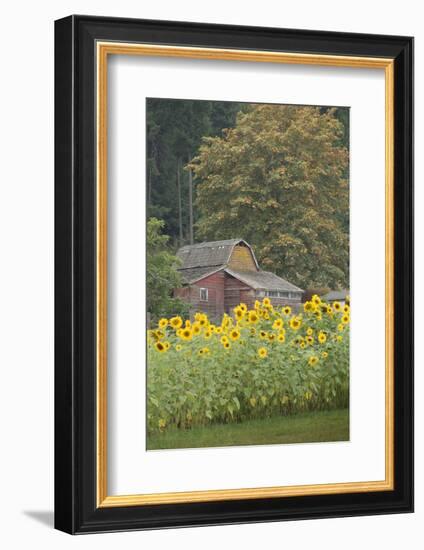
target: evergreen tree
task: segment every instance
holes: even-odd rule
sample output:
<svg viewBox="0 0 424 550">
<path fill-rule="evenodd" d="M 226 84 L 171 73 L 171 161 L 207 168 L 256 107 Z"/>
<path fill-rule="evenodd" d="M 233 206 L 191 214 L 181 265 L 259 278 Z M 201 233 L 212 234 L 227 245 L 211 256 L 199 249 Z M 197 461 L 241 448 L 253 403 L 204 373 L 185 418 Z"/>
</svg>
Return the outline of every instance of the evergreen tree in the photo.
<svg viewBox="0 0 424 550">
<path fill-rule="evenodd" d="M 165 230 L 174 244 L 182 244 L 180 234 L 183 233 L 183 239 L 187 242 L 190 234 L 189 220 L 190 216 L 189 205 L 189 178 L 187 172 L 182 171 L 182 167 L 196 155 L 203 136 L 220 135 L 223 128 L 231 127 L 235 124 L 236 116 L 242 105 L 238 103 L 226 102 L 148 98 L 146 106 L 147 116 L 147 151 L 146 176 L 147 188 L 146 193 L 148 217 L 156 217 L 165 220 Z"/>
</svg>

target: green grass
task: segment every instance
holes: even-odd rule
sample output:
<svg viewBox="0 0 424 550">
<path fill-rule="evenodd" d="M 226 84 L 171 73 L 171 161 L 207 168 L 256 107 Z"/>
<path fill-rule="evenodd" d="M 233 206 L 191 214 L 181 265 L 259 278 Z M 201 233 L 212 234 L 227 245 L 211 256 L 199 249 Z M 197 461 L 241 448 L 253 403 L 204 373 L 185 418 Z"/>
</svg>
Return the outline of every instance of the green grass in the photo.
<svg viewBox="0 0 424 550">
<path fill-rule="evenodd" d="M 321 411 L 290 416 L 279 416 L 256 420 L 250 420 L 239 423 L 218 424 L 186 430 L 174 428 L 163 433 L 148 436 L 147 445 L 148 450 L 230 446 L 318 442 L 345 441 L 349 439 L 349 416 L 348 409 Z"/>
</svg>

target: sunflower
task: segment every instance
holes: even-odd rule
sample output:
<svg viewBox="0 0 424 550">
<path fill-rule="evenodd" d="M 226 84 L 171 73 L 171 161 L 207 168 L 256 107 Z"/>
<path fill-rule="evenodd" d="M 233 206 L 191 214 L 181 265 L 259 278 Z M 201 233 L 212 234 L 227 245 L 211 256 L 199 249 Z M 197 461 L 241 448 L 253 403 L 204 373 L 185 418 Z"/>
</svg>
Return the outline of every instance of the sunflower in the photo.
<svg viewBox="0 0 424 550">
<path fill-rule="evenodd" d="M 253 324 L 258 322 L 259 318 L 257 311 L 253 310 L 250 310 L 248 313 L 248 321 Z"/>
<path fill-rule="evenodd" d="M 313 330 L 311 327 L 308 327 L 306 331 L 306 333 L 308 336 L 312 336 L 314 331 Z"/>
<path fill-rule="evenodd" d="M 210 352 L 209 348 L 205 347 L 203 348 L 201 348 L 198 353 L 200 355 L 205 355 L 209 353 Z"/>
<path fill-rule="evenodd" d="M 159 328 L 164 329 L 168 326 L 168 319 L 164 318 L 161 318 L 158 323 Z"/>
<path fill-rule="evenodd" d="M 282 310 L 283 314 L 287 316 L 289 316 L 291 313 L 291 307 L 289 306 L 285 306 Z"/>
<path fill-rule="evenodd" d="M 235 317 L 237 320 L 241 320 L 244 316 L 245 314 L 244 310 L 239 307 L 241 306 L 237 306 L 237 307 L 233 309 L 235 316 Z"/>
<path fill-rule="evenodd" d="M 179 344 L 178 343 L 175 347 L 176 351 L 178 352 L 182 350 L 182 346 Z"/>
<path fill-rule="evenodd" d="M 267 349 L 264 347 L 262 347 L 258 349 L 258 354 L 260 358 L 266 358 L 268 354 Z"/>
<path fill-rule="evenodd" d="M 221 324 L 223 330 L 225 330 L 228 328 L 233 326 L 233 320 L 231 317 L 227 316 L 226 316 L 223 320 Z"/>
<path fill-rule="evenodd" d="M 206 315 L 204 315 L 199 321 L 200 326 L 204 327 L 208 325 L 208 319 Z"/>
<path fill-rule="evenodd" d="M 318 357 L 314 356 L 310 356 L 308 360 L 308 364 L 311 366 L 315 366 L 318 362 Z"/>
<path fill-rule="evenodd" d="M 191 322 L 188 318 L 185 322 L 185 326 L 186 328 L 190 328 L 191 326 Z"/>
<path fill-rule="evenodd" d="M 206 339 L 210 339 L 213 333 L 210 329 L 208 329 L 205 331 L 204 338 Z"/>
<path fill-rule="evenodd" d="M 240 332 L 239 330 L 235 328 L 230 331 L 230 338 L 234 341 L 238 340 L 240 337 Z"/>
<path fill-rule="evenodd" d="M 224 348 L 226 349 L 230 349 L 231 347 L 231 345 L 229 341 L 228 341 L 224 344 Z"/>
<path fill-rule="evenodd" d="M 201 330 L 200 321 L 198 322 L 196 321 L 192 326 L 192 332 L 194 336 L 196 336 L 200 334 Z"/>
<path fill-rule="evenodd" d="M 311 301 L 306 301 L 303 306 L 304 311 L 307 312 L 311 312 L 315 311 L 316 307 L 314 303 Z"/>
<path fill-rule="evenodd" d="M 346 325 L 348 324 L 350 320 L 350 316 L 349 315 L 345 313 L 342 317 L 341 320 L 342 323 Z"/>
<path fill-rule="evenodd" d="M 312 302 L 316 305 L 320 305 L 321 303 L 321 298 L 316 294 L 314 294 L 311 299 Z"/>
<path fill-rule="evenodd" d="M 284 331 L 280 331 L 280 332 L 277 337 L 278 341 L 282 343 L 285 342 L 285 333 Z"/>
<path fill-rule="evenodd" d="M 290 321 L 290 327 L 294 330 L 298 330 L 301 326 L 301 319 L 298 317 L 292 317 L 292 319 Z"/>
<path fill-rule="evenodd" d="M 268 297 L 264 297 L 266 298 L 263 298 L 262 304 L 265 308 L 269 308 L 271 306 L 271 302 L 269 298 Z"/>
<path fill-rule="evenodd" d="M 184 340 L 189 341 L 192 339 L 193 333 L 191 329 L 192 328 L 187 327 L 183 329 L 182 328 L 180 334 L 180 338 Z"/>
<path fill-rule="evenodd" d="M 299 345 L 299 346 L 301 349 L 305 349 L 306 345 L 304 341 L 302 341 Z"/>
<path fill-rule="evenodd" d="M 265 320 L 269 320 L 270 318 L 269 314 L 267 310 L 266 309 L 263 313 L 263 317 Z"/>
<path fill-rule="evenodd" d="M 244 313 L 246 313 L 248 309 L 246 304 L 245 303 L 241 303 L 240 302 L 239 307 Z"/>
<path fill-rule="evenodd" d="M 163 353 L 167 351 L 167 348 L 165 344 L 159 341 L 157 343 L 156 341 L 155 347 L 158 352 Z"/>
<path fill-rule="evenodd" d="M 341 306 L 340 302 L 336 301 L 334 302 L 333 303 L 333 309 L 337 312 L 341 311 Z"/>
<path fill-rule="evenodd" d="M 251 327 L 250 330 L 250 334 L 251 336 L 255 336 L 256 334 L 256 329 L 255 327 Z"/>
<path fill-rule="evenodd" d="M 344 330 L 345 326 L 345 324 L 344 326 L 341 322 L 340 324 L 338 324 L 337 329 L 340 333 L 341 332 Z"/>
<path fill-rule="evenodd" d="M 215 328 L 215 333 L 218 334 L 222 334 L 223 329 L 222 328 L 221 326 Z"/>
<path fill-rule="evenodd" d="M 255 300 L 254 307 L 256 310 L 260 309 L 261 306 L 261 302 L 257 300 Z"/>
<path fill-rule="evenodd" d="M 343 337 L 342 335 L 338 335 L 337 338 L 337 340 L 338 342 L 342 342 L 343 338 Z"/>
<path fill-rule="evenodd" d="M 224 346 L 228 343 L 229 343 L 228 337 L 225 335 L 223 335 L 220 340 L 221 342 Z"/>
<path fill-rule="evenodd" d="M 165 350 L 168 351 L 170 347 L 171 346 L 169 342 L 165 341 L 167 342 L 164 342 Z"/>
<path fill-rule="evenodd" d="M 264 340 L 267 339 L 268 335 L 269 334 L 265 331 L 261 330 L 259 334 L 260 339 Z"/>
<path fill-rule="evenodd" d="M 343 308 L 344 313 L 349 313 L 350 311 L 350 306 L 347 304 L 345 304 Z"/>
<path fill-rule="evenodd" d="M 156 331 L 152 330 L 148 330 L 148 336 L 151 340 L 155 342 L 159 340 L 158 335 L 157 337 Z"/>
<path fill-rule="evenodd" d="M 325 351 L 321 353 L 322 358 L 326 359 L 328 356 L 328 352 Z"/>
<path fill-rule="evenodd" d="M 306 335 L 306 341 L 308 345 L 312 345 L 314 342 L 314 338 L 312 336 L 308 335 L 307 337 Z"/>
<path fill-rule="evenodd" d="M 329 305 L 328 304 L 326 308 L 326 312 L 328 315 L 332 315 L 333 313 L 333 308 Z"/>
<path fill-rule="evenodd" d="M 268 340 L 271 342 L 275 340 L 275 334 L 272 334 L 272 333 L 268 335 Z"/>
<path fill-rule="evenodd" d="M 274 330 L 281 330 L 283 327 L 284 323 L 282 319 L 276 319 L 273 324 L 272 327 Z"/>
<path fill-rule="evenodd" d="M 172 317 L 169 321 L 170 326 L 175 329 L 179 329 L 182 325 L 182 320 L 180 316 L 174 316 L 176 317 Z"/>
<path fill-rule="evenodd" d="M 322 344 L 326 342 L 327 338 L 326 334 L 322 331 L 320 331 L 318 335 L 318 342 Z"/>
</svg>

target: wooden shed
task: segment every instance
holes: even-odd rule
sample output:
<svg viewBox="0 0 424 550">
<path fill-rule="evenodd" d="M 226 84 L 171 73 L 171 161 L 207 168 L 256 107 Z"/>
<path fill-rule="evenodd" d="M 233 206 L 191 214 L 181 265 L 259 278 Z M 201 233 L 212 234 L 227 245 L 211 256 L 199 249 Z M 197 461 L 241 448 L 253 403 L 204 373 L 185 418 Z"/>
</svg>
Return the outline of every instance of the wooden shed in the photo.
<svg viewBox="0 0 424 550">
<path fill-rule="evenodd" d="M 261 269 L 250 245 L 242 239 L 231 239 L 190 245 L 180 248 L 177 254 L 182 263 L 180 271 L 185 286 L 175 290 L 175 295 L 180 297 L 191 305 L 191 312 L 201 311 L 206 313 L 213 319 L 220 319 L 224 313 L 231 313 L 233 308 L 240 303 L 244 303 L 249 307 L 253 307 L 255 300 L 268 296 L 274 305 L 289 305 L 298 308 L 301 302 L 303 290 L 274 274 Z"/>
</svg>

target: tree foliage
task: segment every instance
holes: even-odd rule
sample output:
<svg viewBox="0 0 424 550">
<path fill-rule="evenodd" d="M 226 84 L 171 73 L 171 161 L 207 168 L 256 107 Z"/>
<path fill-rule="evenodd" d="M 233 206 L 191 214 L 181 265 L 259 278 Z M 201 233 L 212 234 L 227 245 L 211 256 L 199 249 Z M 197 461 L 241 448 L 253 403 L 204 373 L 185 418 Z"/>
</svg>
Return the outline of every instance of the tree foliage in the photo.
<svg viewBox="0 0 424 550">
<path fill-rule="evenodd" d="M 161 232 L 165 222 L 156 218 L 150 218 L 147 223 L 147 310 L 151 315 L 153 320 L 157 320 L 160 316 L 170 314 L 174 315 L 187 313 L 187 307 L 185 303 L 179 299 L 172 296 L 173 289 L 177 288 L 181 286 L 181 280 L 180 275 L 176 269 L 178 265 L 178 260 L 168 249 L 167 245 L 169 237 Z"/>
<path fill-rule="evenodd" d="M 254 248 L 262 267 L 276 273 L 301 287 L 324 286 L 335 288 L 348 286 L 349 258 L 348 226 L 349 221 L 348 151 L 346 145 L 346 127 L 341 120 L 340 110 L 281 105 L 252 105 L 247 111 L 238 113 L 235 127 L 224 131 L 222 137 L 208 137 L 204 139 L 197 156 L 190 165 L 196 176 L 198 220 L 196 226 L 196 240 L 212 240 L 239 237 L 246 239 Z"/>
</svg>

